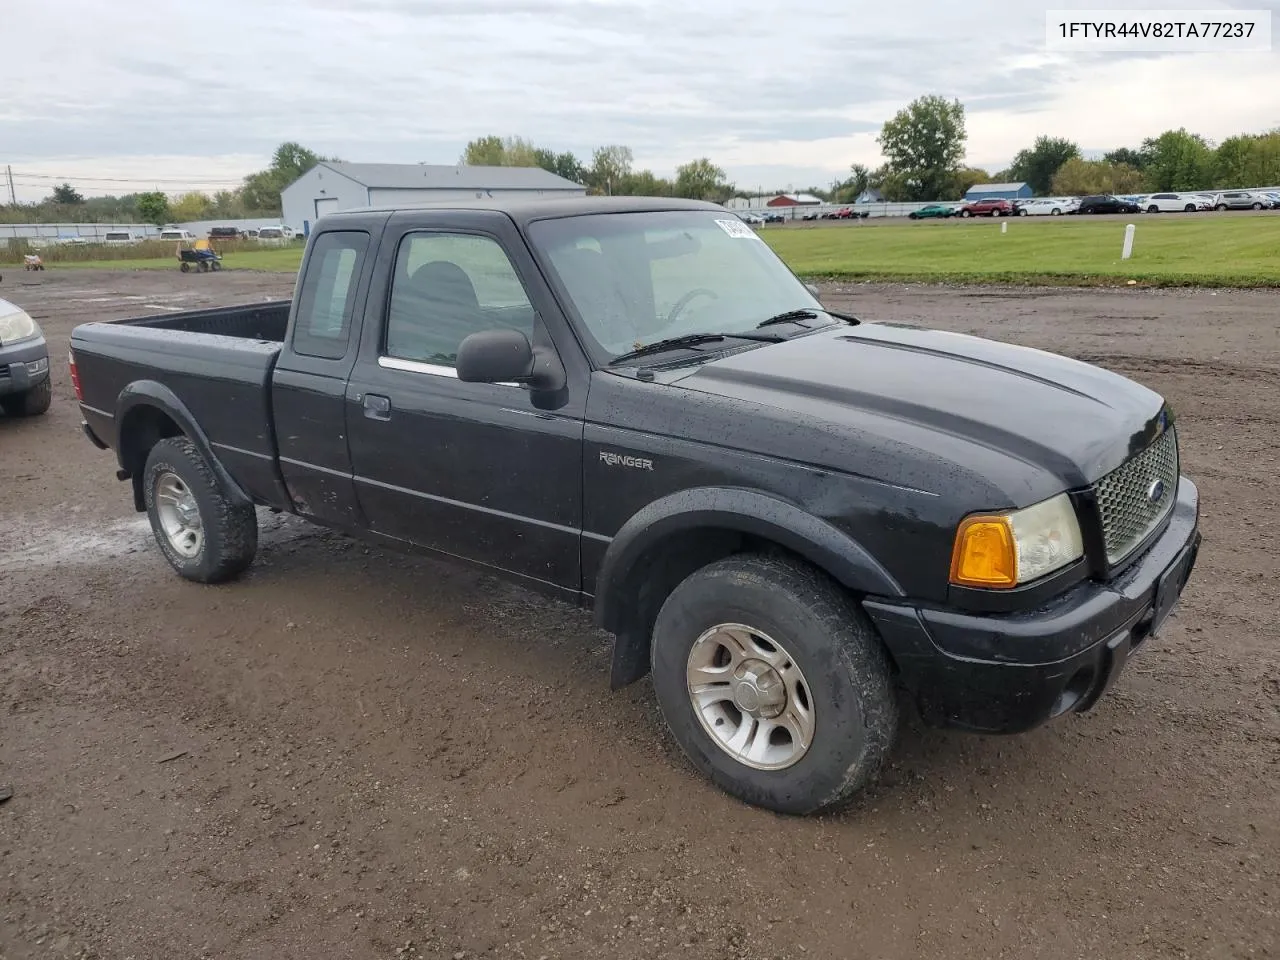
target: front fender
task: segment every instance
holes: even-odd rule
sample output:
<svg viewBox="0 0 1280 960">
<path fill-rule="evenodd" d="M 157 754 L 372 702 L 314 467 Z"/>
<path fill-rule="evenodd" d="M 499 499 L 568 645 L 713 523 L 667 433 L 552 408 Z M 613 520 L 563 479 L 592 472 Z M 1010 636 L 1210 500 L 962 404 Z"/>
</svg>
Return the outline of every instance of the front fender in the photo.
<svg viewBox="0 0 1280 960">
<path fill-rule="evenodd" d="M 186 406 L 169 387 L 155 380 L 141 380 L 128 384 L 117 397 L 115 422 L 117 433 L 115 447 L 120 468 L 120 479 L 132 479 L 135 507 L 139 512 L 145 509 L 142 487 L 142 469 L 130 469 L 133 449 L 130 432 L 138 423 L 137 413 L 145 409 L 158 410 L 171 420 L 177 427 L 196 447 L 212 468 L 230 499 L 240 504 L 251 504 L 251 500 L 214 454 L 208 438 Z"/>
<path fill-rule="evenodd" d="M 632 591 L 631 580 L 646 554 L 670 536 L 696 529 L 733 531 L 773 542 L 809 560 L 851 590 L 868 595 L 902 598 L 904 591 L 888 571 L 855 540 L 825 520 L 808 513 L 794 504 L 760 492 L 739 488 L 697 488 L 671 494 L 647 505 L 624 524 L 612 541 L 602 561 L 595 591 L 595 620 L 598 626 L 615 633 L 622 627 Z"/>
</svg>

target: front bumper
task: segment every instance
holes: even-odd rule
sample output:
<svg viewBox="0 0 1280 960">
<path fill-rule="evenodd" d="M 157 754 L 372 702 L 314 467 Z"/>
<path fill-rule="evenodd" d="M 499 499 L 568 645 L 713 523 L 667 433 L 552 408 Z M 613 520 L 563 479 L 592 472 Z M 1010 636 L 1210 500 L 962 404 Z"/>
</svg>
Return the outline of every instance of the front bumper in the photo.
<svg viewBox="0 0 1280 960">
<path fill-rule="evenodd" d="M 0 347 L 0 395 L 24 393 L 49 378 L 49 359 L 46 341 L 42 336 Z"/>
<path fill-rule="evenodd" d="M 1015 733 L 1028 730 L 1069 711 L 1082 712 L 1091 708 L 1116 680 L 1130 655 L 1157 632 L 1181 594 L 1195 564 L 1200 544 L 1198 490 L 1189 479 L 1182 477 L 1174 510 L 1165 530 L 1145 554 L 1111 582 L 1086 581 L 1039 609 L 1013 614 L 979 615 L 866 600 L 864 607 L 877 626 L 924 721 L 930 725 L 991 733 Z"/>
</svg>

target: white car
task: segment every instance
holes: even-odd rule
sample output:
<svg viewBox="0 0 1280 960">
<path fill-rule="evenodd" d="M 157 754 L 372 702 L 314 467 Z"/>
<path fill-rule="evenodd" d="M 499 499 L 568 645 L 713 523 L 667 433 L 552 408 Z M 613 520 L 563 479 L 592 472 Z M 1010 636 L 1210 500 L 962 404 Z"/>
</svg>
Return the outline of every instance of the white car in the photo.
<svg viewBox="0 0 1280 960">
<path fill-rule="evenodd" d="M 739 214 L 740 219 L 749 224 L 754 226 L 764 224 L 765 222 L 764 217 L 758 214 L 749 211 Z"/>
<path fill-rule="evenodd" d="M 1165 192 L 1151 194 L 1140 200 L 1140 204 L 1147 213 L 1172 212 L 1195 212 L 1213 208 L 1211 199 L 1199 194 L 1187 193 Z"/>
<path fill-rule="evenodd" d="M 1079 198 L 1037 198 L 1026 201 L 1021 201 L 1017 204 L 1019 216 L 1036 216 L 1040 215 L 1057 216 L 1065 215 L 1075 212 L 1079 205 Z"/>
</svg>

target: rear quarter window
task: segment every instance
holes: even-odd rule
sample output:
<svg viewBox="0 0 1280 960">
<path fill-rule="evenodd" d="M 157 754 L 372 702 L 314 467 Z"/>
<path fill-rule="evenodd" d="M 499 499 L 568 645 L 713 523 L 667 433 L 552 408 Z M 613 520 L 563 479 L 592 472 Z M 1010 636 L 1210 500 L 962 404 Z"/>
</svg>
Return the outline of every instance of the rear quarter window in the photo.
<svg viewBox="0 0 1280 960">
<path fill-rule="evenodd" d="M 291 349 L 298 354 L 327 359 L 341 359 L 346 355 L 350 340 L 355 298 L 369 243 L 369 235 L 361 231 L 331 231 L 317 236 L 307 260 L 306 270 L 299 292 Z"/>
</svg>

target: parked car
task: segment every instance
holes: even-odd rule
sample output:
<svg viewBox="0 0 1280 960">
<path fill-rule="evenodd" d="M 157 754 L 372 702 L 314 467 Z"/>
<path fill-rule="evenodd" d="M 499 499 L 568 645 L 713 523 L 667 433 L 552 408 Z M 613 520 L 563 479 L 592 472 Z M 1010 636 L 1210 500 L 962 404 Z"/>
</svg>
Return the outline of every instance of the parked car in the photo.
<svg viewBox="0 0 1280 960">
<path fill-rule="evenodd" d="M 753 226 L 761 225 L 765 222 L 763 216 L 754 212 L 746 211 L 738 215 L 744 222 Z"/>
<path fill-rule="evenodd" d="M 1271 201 L 1270 209 L 1280 209 L 1280 192 L 1266 192 L 1261 195 Z"/>
<path fill-rule="evenodd" d="M 139 242 L 140 238 L 134 236 L 132 232 L 128 231 L 108 231 L 103 234 L 103 243 L 107 245 L 119 246 L 120 245 L 131 245 Z"/>
<path fill-rule="evenodd" d="M 197 239 L 194 234 L 184 229 L 176 228 L 166 228 L 161 231 L 159 239 L 166 241 L 192 242 Z"/>
<path fill-rule="evenodd" d="M 1261 195 L 1250 191 L 1229 191 L 1216 194 L 1214 201 L 1214 208 L 1219 211 L 1247 209 L 1261 210 L 1270 207 L 1270 201 Z"/>
<path fill-rule="evenodd" d="M 282 245 L 288 243 L 292 238 L 292 231 L 287 228 L 281 227 L 263 227 L 258 230 L 257 237 L 258 242 L 270 245 Z"/>
<path fill-rule="evenodd" d="M 7 416 L 34 416 L 43 414 L 50 408 L 52 396 L 48 349 L 41 327 L 25 310 L 6 300 L 0 300 L 0 408 Z"/>
<path fill-rule="evenodd" d="M 940 204 L 932 204 L 909 213 L 908 218 L 913 219 L 949 218 L 955 215 L 955 210 L 952 206 Z"/>
<path fill-rule="evenodd" d="M 1212 204 L 1203 197 L 1192 193 L 1182 193 L 1166 192 L 1151 194 L 1144 198 L 1142 203 L 1147 213 L 1172 212 L 1194 212 L 1211 208 Z"/>
<path fill-rule="evenodd" d="M 804 221 L 812 221 L 820 219 L 822 215 L 818 210 L 811 210 L 801 215 L 801 219 Z"/>
<path fill-rule="evenodd" d="M 997 217 L 1014 215 L 1015 209 L 1011 201 L 1004 199 L 984 199 L 979 201 L 967 202 L 960 207 L 959 214 L 962 218 L 978 216 L 986 216 Z"/>
<path fill-rule="evenodd" d="M 233 226 L 214 226 L 209 229 L 208 236 L 209 240 L 235 240 L 240 239 L 242 235 L 240 230 Z"/>
<path fill-rule="evenodd" d="M 1080 215 L 1093 214 L 1139 213 L 1143 210 L 1137 203 L 1111 195 L 1095 195 L 1083 197 L 1077 211 Z"/>
<path fill-rule="evenodd" d="M 766 211 L 763 215 L 764 221 L 767 223 L 784 223 L 786 218 L 779 212 L 775 211 Z"/>
<path fill-rule="evenodd" d="M 1036 198 L 1017 202 L 1016 211 L 1019 216 L 1056 216 L 1067 215 L 1075 212 L 1079 205 L 1079 201 L 1074 198 Z"/>
<path fill-rule="evenodd" d="M 596 624 L 614 635 L 611 684 L 616 689 L 650 674 L 665 721 L 695 767 L 737 798 L 773 810 L 802 815 L 843 805 L 871 782 L 893 745 L 905 696 L 927 723 L 989 733 L 1022 731 L 1093 705 L 1114 683 L 1129 656 L 1162 628 L 1194 566 L 1200 541 L 1197 485 L 1179 473 L 1177 421 L 1162 397 L 1128 378 L 1075 360 L 973 336 L 872 323 L 828 310 L 753 231 L 716 204 L 660 198 L 587 197 L 400 209 L 357 209 L 325 215 L 307 245 L 294 300 L 77 325 L 68 356 L 88 440 L 111 450 L 137 510 L 146 512 L 160 553 L 180 576 L 204 584 L 234 579 L 254 560 L 259 504 L 390 545 L 455 558 L 594 609 Z M 509 660 L 540 655 L 511 639 Z"/>
</svg>

